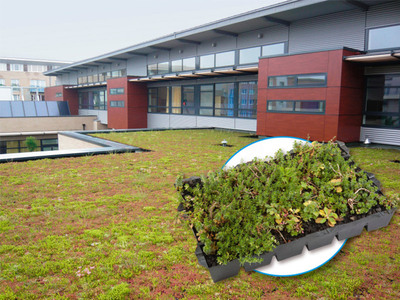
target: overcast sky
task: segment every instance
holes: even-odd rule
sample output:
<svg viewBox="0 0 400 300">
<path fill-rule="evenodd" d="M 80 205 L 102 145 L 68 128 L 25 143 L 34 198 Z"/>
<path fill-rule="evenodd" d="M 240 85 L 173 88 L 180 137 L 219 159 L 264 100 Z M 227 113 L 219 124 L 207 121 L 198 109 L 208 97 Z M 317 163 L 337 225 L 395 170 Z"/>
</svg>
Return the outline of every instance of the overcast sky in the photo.
<svg viewBox="0 0 400 300">
<path fill-rule="evenodd" d="M 78 61 L 116 50 L 176 32 L 234 15 L 280 2 L 284 0 L 110 0 L 35 0 L 0 0 L 1 13 L 0 22 L 0 57 L 48 59 L 66 61 Z"/>
</svg>

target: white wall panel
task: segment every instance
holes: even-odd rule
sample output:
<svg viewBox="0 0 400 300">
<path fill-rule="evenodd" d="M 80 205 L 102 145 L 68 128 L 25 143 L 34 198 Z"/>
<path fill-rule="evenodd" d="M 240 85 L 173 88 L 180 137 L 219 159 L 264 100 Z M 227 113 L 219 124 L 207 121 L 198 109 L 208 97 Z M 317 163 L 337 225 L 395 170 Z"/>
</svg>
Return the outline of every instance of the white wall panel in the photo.
<svg viewBox="0 0 400 300">
<path fill-rule="evenodd" d="M 236 119 L 235 122 L 235 129 L 239 130 L 254 131 L 254 133 L 257 129 L 257 120 L 253 119 Z"/>
<path fill-rule="evenodd" d="M 170 123 L 169 116 L 171 115 L 165 114 L 147 114 L 147 127 L 150 128 L 170 128 L 170 126 L 169 121 Z"/>
<path fill-rule="evenodd" d="M 197 127 L 196 122 L 196 116 L 192 116 L 176 115 L 170 115 L 170 127 L 173 128 L 193 128 Z"/>
</svg>

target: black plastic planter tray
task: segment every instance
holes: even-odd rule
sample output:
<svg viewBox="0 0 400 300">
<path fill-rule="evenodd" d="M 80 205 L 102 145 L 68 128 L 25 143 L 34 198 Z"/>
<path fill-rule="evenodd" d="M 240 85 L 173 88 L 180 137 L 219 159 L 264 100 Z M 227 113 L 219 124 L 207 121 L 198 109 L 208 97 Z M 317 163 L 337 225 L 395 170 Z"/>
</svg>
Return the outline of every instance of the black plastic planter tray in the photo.
<svg viewBox="0 0 400 300">
<path fill-rule="evenodd" d="M 360 235 L 365 227 L 367 231 L 372 231 L 387 226 L 395 212 L 397 208 L 394 208 L 389 211 L 385 211 L 372 214 L 361 219 L 348 223 L 340 225 L 317 232 L 308 235 L 288 243 L 279 245 L 272 251 L 259 256 L 263 261 L 259 263 L 245 263 L 244 266 L 245 271 L 251 271 L 271 263 L 273 256 L 279 261 L 301 254 L 305 245 L 308 250 L 313 250 L 330 244 L 335 236 L 339 241 Z M 241 266 L 238 260 L 234 260 L 225 265 L 221 265 L 209 267 L 207 264 L 204 252 L 202 250 L 202 244 L 198 242 L 195 252 L 200 265 L 208 268 L 213 281 L 216 282 L 238 275 Z"/>
<path fill-rule="evenodd" d="M 390 209 L 392 210 L 378 212 L 348 223 L 339 225 L 304 236 L 306 237 L 299 238 L 288 243 L 277 246 L 273 251 L 265 253 L 257 257 L 261 259 L 261 263 L 245 263 L 243 266 L 246 271 L 250 271 L 270 264 L 273 257 L 280 261 L 301 254 L 305 245 L 309 251 L 331 244 L 333 238 L 337 238 L 339 241 L 360 235 L 365 227 L 367 231 L 372 231 L 380 228 L 387 227 L 397 208 Z M 238 260 L 234 260 L 225 265 L 208 266 L 206 259 L 206 255 L 202 249 L 204 245 L 199 241 L 194 228 L 192 229 L 197 242 L 197 246 L 195 251 L 199 264 L 208 268 L 213 281 L 216 282 L 238 275 L 241 266 Z M 337 145 L 341 149 L 343 157 L 347 160 L 350 158 L 349 148 L 342 142 L 336 140 Z M 370 180 L 378 187 L 377 193 L 382 194 L 380 182 L 375 178 L 374 174 L 359 169 L 360 172 L 365 172 Z M 183 180 L 192 187 L 202 182 L 200 177 L 191 177 Z M 181 203 L 178 207 L 178 211 L 184 211 L 185 209 Z M 181 195 L 185 200 L 185 197 L 182 193 Z"/>
</svg>

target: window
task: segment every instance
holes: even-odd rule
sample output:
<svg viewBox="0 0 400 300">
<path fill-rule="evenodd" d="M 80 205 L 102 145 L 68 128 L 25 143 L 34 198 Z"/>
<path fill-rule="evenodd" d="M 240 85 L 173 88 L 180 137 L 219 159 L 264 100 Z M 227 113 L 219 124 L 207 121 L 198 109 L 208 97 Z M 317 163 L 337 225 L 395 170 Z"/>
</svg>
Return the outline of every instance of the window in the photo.
<svg viewBox="0 0 400 300">
<path fill-rule="evenodd" d="M 195 62 L 195 58 L 193 57 L 191 58 L 187 58 L 182 60 L 183 67 L 183 71 L 194 70 L 196 67 Z"/>
<path fill-rule="evenodd" d="M 7 64 L 5 63 L 0 63 L 0 71 L 7 71 Z"/>
<path fill-rule="evenodd" d="M 11 79 L 11 86 L 19 86 L 20 84 L 19 80 L 17 79 Z"/>
<path fill-rule="evenodd" d="M 262 56 L 271 56 L 283 54 L 287 51 L 286 50 L 285 43 L 275 43 L 277 44 L 272 44 L 263 46 L 262 49 Z"/>
<path fill-rule="evenodd" d="M 245 118 L 256 118 L 257 104 L 257 82 L 253 81 L 255 82 L 240 82 L 239 85 L 239 91 L 238 112 L 238 117 Z"/>
<path fill-rule="evenodd" d="M 169 62 L 162 62 L 164 63 L 159 63 L 158 66 L 158 74 L 165 74 L 169 73 Z"/>
<path fill-rule="evenodd" d="M 182 89 L 182 114 L 186 114 L 193 115 L 196 113 L 195 110 L 195 92 L 194 94 L 195 87 L 193 86 L 183 86 Z"/>
<path fill-rule="evenodd" d="M 47 66 L 45 65 L 28 65 L 27 68 L 28 72 L 43 72 L 47 71 Z"/>
<path fill-rule="evenodd" d="M 79 105 L 79 109 L 86 109 L 103 110 L 107 110 L 107 94 L 106 90 L 94 90 L 90 91 L 79 91 L 78 93 Z"/>
<path fill-rule="evenodd" d="M 234 114 L 235 102 L 234 83 L 218 83 L 220 84 L 215 84 L 215 106 L 214 115 L 217 116 L 232 117 L 236 114 Z"/>
<path fill-rule="evenodd" d="M 178 72 L 182 71 L 183 67 L 182 69 L 182 60 L 173 60 L 175 61 L 171 61 L 171 71 L 174 72 Z"/>
<path fill-rule="evenodd" d="M 0 86 L 5 86 L 5 79 L 1 79 L 0 77 Z"/>
<path fill-rule="evenodd" d="M 44 88 L 46 84 L 44 80 L 30 80 L 30 87 L 39 87 Z"/>
<path fill-rule="evenodd" d="M 217 53 L 215 56 L 215 65 L 216 67 L 231 66 L 235 64 L 235 51 L 228 51 L 230 52 Z"/>
<path fill-rule="evenodd" d="M 124 94 L 124 88 L 111 88 L 110 91 L 110 95 L 117 95 Z"/>
<path fill-rule="evenodd" d="M 172 89 L 172 94 L 171 101 L 172 99 L 171 108 L 171 113 L 174 114 L 181 114 L 181 107 L 182 103 L 181 98 L 181 86 L 174 86 L 170 89 Z"/>
<path fill-rule="evenodd" d="M 158 74 L 157 69 L 157 64 L 150 64 L 152 65 L 148 65 L 148 73 L 149 77 L 151 75 L 156 75 Z"/>
<path fill-rule="evenodd" d="M 121 108 L 125 107 L 125 102 L 123 101 L 110 101 L 110 107 L 121 107 Z"/>
<path fill-rule="evenodd" d="M 325 101 L 319 100 L 267 100 L 267 112 L 290 113 L 296 113 L 317 114 L 325 114 Z"/>
<path fill-rule="evenodd" d="M 22 73 L 23 69 L 23 64 L 10 64 L 10 71 L 21 71 Z"/>
<path fill-rule="evenodd" d="M 56 93 L 55 97 L 62 97 L 62 93 Z"/>
<path fill-rule="evenodd" d="M 393 26 L 383 27 L 379 28 L 369 29 L 368 34 L 368 41 L 367 50 L 374 50 L 385 49 L 400 48 L 400 25 L 395 25 Z"/>
<path fill-rule="evenodd" d="M 400 75 L 391 74 L 389 75 L 370 76 L 367 79 L 366 99 L 365 103 L 363 124 L 366 125 L 382 127 L 399 127 L 400 107 Z"/>
<path fill-rule="evenodd" d="M 215 64 L 214 58 L 215 58 L 214 54 L 210 54 L 212 55 L 208 55 L 200 56 L 200 69 L 212 68 L 216 65 Z"/>
<path fill-rule="evenodd" d="M 161 63 L 148 65 L 148 76 L 154 75 L 158 75 L 165 74 L 169 73 L 169 62 L 163 62 Z"/>
<path fill-rule="evenodd" d="M 161 87 L 157 88 L 150 88 L 148 91 L 148 112 L 159 113 L 169 113 L 169 91 L 170 87 Z"/>
<path fill-rule="evenodd" d="M 253 48 L 243 49 L 239 50 L 239 64 L 245 64 L 258 63 L 259 58 L 261 53 L 261 48 L 259 47 L 255 47 Z"/>
<path fill-rule="evenodd" d="M 212 85 L 201 85 L 200 88 L 200 104 L 199 115 L 205 115 L 212 116 L 213 114 L 214 91 L 214 86 Z"/>
<path fill-rule="evenodd" d="M 268 76 L 268 88 L 290 88 L 313 87 L 317 87 L 326 86 L 327 80 L 327 74 L 302 74 L 298 75 L 274 76 Z"/>
</svg>

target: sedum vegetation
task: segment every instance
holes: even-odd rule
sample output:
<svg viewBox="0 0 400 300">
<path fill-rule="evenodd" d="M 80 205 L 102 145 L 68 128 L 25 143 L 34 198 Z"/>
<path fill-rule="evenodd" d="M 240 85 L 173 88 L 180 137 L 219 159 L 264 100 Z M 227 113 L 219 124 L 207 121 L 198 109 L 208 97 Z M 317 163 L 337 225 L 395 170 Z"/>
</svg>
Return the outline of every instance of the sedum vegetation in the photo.
<svg viewBox="0 0 400 300">
<path fill-rule="evenodd" d="M 211 172 L 207 176 L 203 176 L 200 184 L 185 184 L 179 176 L 177 182 L 177 188 L 184 197 L 180 197 L 200 240 L 204 245 L 203 251 L 208 255 L 216 255 L 218 264 L 225 264 L 237 258 L 241 263 L 257 261 L 254 256 L 273 250 L 279 243 L 277 237 L 304 235 L 304 224 L 325 224 L 332 227 L 337 223 L 353 215 L 367 214 L 372 208 L 380 207 L 388 210 L 395 206 L 395 200 L 385 197 L 378 191 L 378 187 L 350 160 L 346 160 L 341 154 L 341 150 L 336 143 L 311 143 L 295 143 L 293 151 L 286 155 L 281 151 L 277 152 L 274 158 L 266 162 L 257 160 L 226 170 Z"/>
<path fill-rule="evenodd" d="M 241 272 L 237 277 L 214 284 L 207 270 L 198 264 L 194 253 L 196 246 L 186 220 L 179 218 L 176 211 L 178 203 L 173 185 L 177 176 L 182 173 L 187 177 L 219 169 L 234 153 L 255 140 L 245 137 L 245 133 L 212 130 L 165 131 L 95 134 L 99 137 L 151 150 L 151 152 L 115 154 L 0 164 L 0 299 L 289 299 L 363 299 L 400 299 L 400 243 L 400 210 L 396 213 L 388 227 L 349 240 L 337 256 L 321 268 L 301 276 L 282 278 L 271 277 L 254 272 Z M 352 157 L 362 169 L 374 173 L 382 183 L 384 195 L 400 193 L 400 164 L 391 162 L 400 159 L 400 151 L 392 149 L 351 148 Z M 216 146 L 225 138 L 232 147 Z"/>
</svg>

